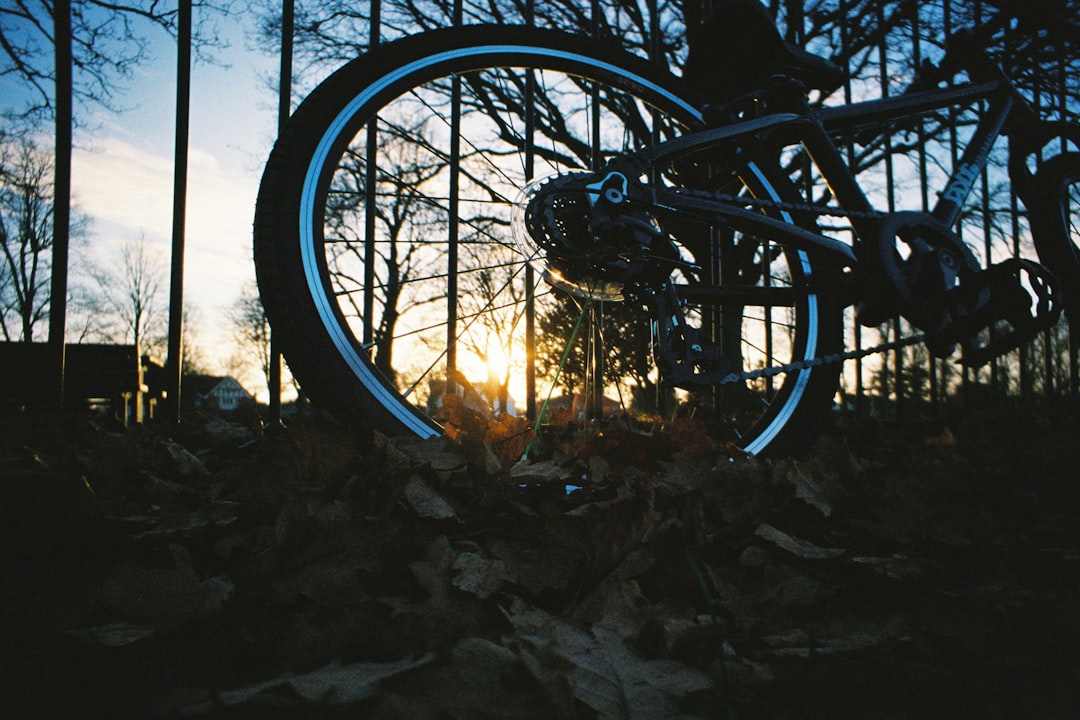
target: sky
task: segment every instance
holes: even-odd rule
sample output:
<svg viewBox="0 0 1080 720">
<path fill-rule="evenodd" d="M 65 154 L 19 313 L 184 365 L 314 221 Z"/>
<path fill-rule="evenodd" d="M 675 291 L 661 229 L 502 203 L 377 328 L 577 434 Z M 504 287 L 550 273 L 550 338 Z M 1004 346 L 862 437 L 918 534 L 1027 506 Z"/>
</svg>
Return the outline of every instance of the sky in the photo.
<svg viewBox="0 0 1080 720">
<path fill-rule="evenodd" d="M 262 164 L 270 149 L 276 124 L 276 99 L 265 81 L 274 68 L 273 60 L 248 48 L 241 24 L 228 24 L 230 48 L 217 52 L 218 64 L 196 63 L 192 69 L 185 254 L 185 301 L 196 309 L 195 336 L 213 370 L 223 371 L 233 344 L 223 312 L 255 278 L 251 255 L 251 224 Z M 91 243 L 122 243 L 142 236 L 169 256 L 172 237 L 175 112 L 176 45 L 160 32 L 152 61 L 138 71 L 125 97 L 133 107 L 120 114 L 99 114 L 100 128 L 73 155 L 73 194 L 80 208 L 93 218 Z"/>
<path fill-rule="evenodd" d="M 194 337 L 212 372 L 225 372 L 234 347 L 224 314 L 246 284 L 255 283 L 251 251 L 251 226 L 261 170 L 273 141 L 277 123 L 277 100 L 269 82 L 276 82 L 277 61 L 252 49 L 245 36 L 245 17 L 239 16 L 220 26 L 230 47 L 215 52 L 215 63 L 196 62 L 192 70 L 188 182 L 186 216 L 185 303 L 195 308 Z M 118 103 L 125 109 L 117 113 L 95 108 L 76 131 L 72 165 L 72 195 L 77 209 L 90 218 L 89 235 L 82 249 L 94 260 L 115 256 L 122 244 L 144 238 L 160 255 L 164 266 L 160 305 L 167 309 L 173 210 L 173 175 L 175 132 L 176 43 L 163 32 L 150 32 L 152 58 L 140 65 L 133 78 L 123 81 Z M 260 399 L 266 400 L 265 388 L 248 387 L 251 392 L 261 388 Z"/>
</svg>

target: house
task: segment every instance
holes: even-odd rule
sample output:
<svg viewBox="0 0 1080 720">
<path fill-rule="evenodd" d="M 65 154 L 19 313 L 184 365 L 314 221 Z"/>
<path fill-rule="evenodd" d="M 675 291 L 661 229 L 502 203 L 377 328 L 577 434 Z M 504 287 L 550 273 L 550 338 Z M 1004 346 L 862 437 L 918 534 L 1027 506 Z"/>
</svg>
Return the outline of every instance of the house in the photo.
<svg viewBox="0 0 1080 720">
<path fill-rule="evenodd" d="M 183 396 L 189 398 L 191 405 L 197 409 L 215 409 L 225 411 L 236 411 L 243 403 L 255 403 L 254 398 L 239 382 L 230 376 L 216 376 L 195 375 L 184 377 Z"/>
<path fill-rule="evenodd" d="M 164 372 L 160 364 L 148 355 L 140 354 L 134 345 L 110 344 L 66 344 L 64 361 L 64 403 L 66 407 L 87 407 L 109 412 L 124 425 L 143 422 L 152 418 L 157 405 L 165 397 Z M 0 398 L 30 405 L 39 404 L 48 405 L 55 396 L 56 379 L 51 375 L 55 362 L 50 346 L 46 343 L 0 342 Z"/>
</svg>

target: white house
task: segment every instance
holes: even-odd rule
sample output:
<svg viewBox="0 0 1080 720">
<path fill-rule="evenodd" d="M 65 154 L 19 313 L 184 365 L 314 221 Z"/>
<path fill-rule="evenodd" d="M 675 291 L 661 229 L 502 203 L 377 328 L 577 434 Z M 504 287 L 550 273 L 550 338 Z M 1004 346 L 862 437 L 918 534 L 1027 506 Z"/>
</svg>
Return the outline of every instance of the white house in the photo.
<svg viewBox="0 0 1080 720">
<path fill-rule="evenodd" d="M 212 408 L 227 411 L 236 410 L 241 402 L 255 400 L 233 377 L 198 376 L 184 380 L 187 386 L 186 392 L 190 392 L 195 408 Z"/>
</svg>

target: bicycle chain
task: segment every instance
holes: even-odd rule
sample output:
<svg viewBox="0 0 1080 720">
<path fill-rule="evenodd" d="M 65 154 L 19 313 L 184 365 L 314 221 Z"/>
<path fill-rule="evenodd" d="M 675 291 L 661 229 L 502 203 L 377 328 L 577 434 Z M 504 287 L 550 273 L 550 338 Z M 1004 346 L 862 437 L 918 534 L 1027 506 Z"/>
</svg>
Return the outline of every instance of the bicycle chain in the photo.
<svg viewBox="0 0 1080 720">
<path fill-rule="evenodd" d="M 820 356 L 755 370 L 729 374 L 717 381 L 717 385 L 730 384 L 795 372 L 825 365 L 844 362 L 919 344 L 925 341 L 925 334 L 916 334 L 898 340 L 880 344 L 871 347 Z M 811 214 L 830 217 L 879 219 L 886 217 L 887 213 L 868 211 L 850 211 L 807 204 L 743 197 L 685 189 L 674 189 L 675 193 L 750 207 Z"/>
<path fill-rule="evenodd" d="M 898 340 L 866 348 L 827 355 L 793 362 L 752 371 L 746 371 L 739 373 L 730 373 L 717 381 L 716 385 L 722 385 L 748 381 L 764 377 L 770 377 L 829 364 L 839 363 L 918 344 L 924 341 L 925 335 L 917 334 Z"/>
</svg>

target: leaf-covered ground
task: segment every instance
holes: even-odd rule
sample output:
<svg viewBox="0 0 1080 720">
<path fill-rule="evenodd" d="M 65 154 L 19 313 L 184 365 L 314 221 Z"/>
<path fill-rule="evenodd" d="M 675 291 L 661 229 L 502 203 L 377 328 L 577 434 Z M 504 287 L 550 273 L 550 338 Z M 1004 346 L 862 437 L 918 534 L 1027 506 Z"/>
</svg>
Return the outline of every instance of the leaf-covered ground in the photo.
<svg viewBox="0 0 1080 720">
<path fill-rule="evenodd" d="M 668 426 L 569 426 L 535 442 L 519 423 L 457 419 L 453 440 L 405 441 L 357 434 L 319 416 L 268 433 L 210 418 L 193 419 L 178 428 L 108 429 L 84 417 L 0 413 L 0 519 L 3 565 L 0 581 L 0 713 L 5 717 L 465 718 L 1074 718 L 1080 697 L 1080 432 L 1075 411 L 1015 408 L 932 422 L 878 423 L 837 419 L 807 458 L 766 460 L 739 458 L 710 442 L 704 426 L 687 419 Z M 514 464 L 530 441 L 535 462 Z"/>
</svg>

